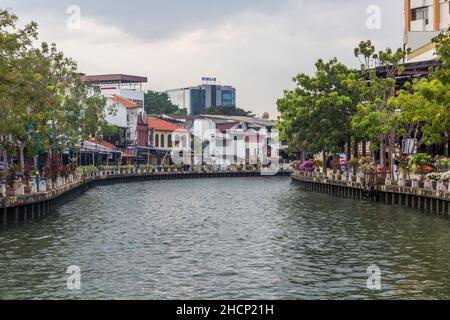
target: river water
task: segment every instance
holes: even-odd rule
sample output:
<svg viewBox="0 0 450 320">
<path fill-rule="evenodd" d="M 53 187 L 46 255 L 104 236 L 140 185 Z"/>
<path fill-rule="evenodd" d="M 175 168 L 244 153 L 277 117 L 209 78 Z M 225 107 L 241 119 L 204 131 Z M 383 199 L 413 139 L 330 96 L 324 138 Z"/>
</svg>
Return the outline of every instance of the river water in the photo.
<svg viewBox="0 0 450 320">
<path fill-rule="evenodd" d="M 59 208 L 54 216 L 32 223 L 0 230 L 0 299 L 446 299 L 450 298 L 450 220 L 441 217 L 426 215 L 415 210 L 331 197 L 302 191 L 288 178 L 259 178 L 248 178 L 160 181 L 99 187 Z M 72 291 L 67 288 L 67 269 L 72 265 L 81 269 L 81 289 Z M 381 290 L 368 290 L 369 266 L 377 266 L 381 272 Z"/>
</svg>

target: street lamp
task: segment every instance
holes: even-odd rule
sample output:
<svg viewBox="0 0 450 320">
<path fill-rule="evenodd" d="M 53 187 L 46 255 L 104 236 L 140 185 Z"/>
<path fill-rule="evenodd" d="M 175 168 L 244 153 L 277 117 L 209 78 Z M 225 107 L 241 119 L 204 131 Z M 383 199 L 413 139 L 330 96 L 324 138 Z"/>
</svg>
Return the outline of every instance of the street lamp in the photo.
<svg viewBox="0 0 450 320">
<path fill-rule="evenodd" d="M 33 124 L 30 123 L 28 127 L 28 132 L 29 130 L 30 135 L 33 135 L 35 140 L 36 146 L 36 156 L 35 161 L 36 179 L 36 189 L 39 194 L 40 190 L 40 182 L 39 153 L 40 142 L 40 138 L 38 134 L 34 129 Z"/>
</svg>

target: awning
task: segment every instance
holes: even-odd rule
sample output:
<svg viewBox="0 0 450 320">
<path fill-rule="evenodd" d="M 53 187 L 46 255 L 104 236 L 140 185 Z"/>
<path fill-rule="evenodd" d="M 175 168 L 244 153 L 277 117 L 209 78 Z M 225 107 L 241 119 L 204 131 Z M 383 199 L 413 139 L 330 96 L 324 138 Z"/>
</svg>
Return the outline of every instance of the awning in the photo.
<svg viewBox="0 0 450 320">
<path fill-rule="evenodd" d="M 88 141 L 84 141 L 84 143 L 82 144 L 78 144 L 77 146 L 80 150 L 82 152 L 96 153 L 107 154 L 119 154 L 122 152 L 120 151 L 103 145 L 99 142 Z"/>
</svg>

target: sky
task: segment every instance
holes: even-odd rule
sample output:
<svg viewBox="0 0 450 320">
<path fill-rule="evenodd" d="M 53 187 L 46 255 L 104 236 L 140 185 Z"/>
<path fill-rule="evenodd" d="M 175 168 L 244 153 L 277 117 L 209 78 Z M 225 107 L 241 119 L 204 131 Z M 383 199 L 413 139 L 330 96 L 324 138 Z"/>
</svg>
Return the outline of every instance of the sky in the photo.
<svg viewBox="0 0 450 320">
<path fill-rule="evenodd" d="M 200 84 L 202 76 L 215 77 L 222 85 L 232 85 L 237 89 L 237 105 L 258 114 L 267 112 L 273 117 L 277 116 L 276 101 L 283 96 L 284 90 L 294 88 L 293 78 L 299 73 L 312 74 L 316 59 L 330 59 L 334 57 L 352 67 L 357 67 L 359 62 L 353 55 L 353 50 L 361 40 L 373 40 L 379 49 L 402 47 L 404 25 L 402 0 L 160 0 L 130 0 L 126 1 L 104 0 L 0 0 L 0 9 L 10 9 L 19 16 L 21 25 L 33 20 L 39 24 L 39 40 L 57 44 L 58 48 L 77 61 L 81 72 L 88 74 L 103 74 L 122 73 L 149 77 L 149 82 L 145 88 L 161 91 Z"/>
</svg>

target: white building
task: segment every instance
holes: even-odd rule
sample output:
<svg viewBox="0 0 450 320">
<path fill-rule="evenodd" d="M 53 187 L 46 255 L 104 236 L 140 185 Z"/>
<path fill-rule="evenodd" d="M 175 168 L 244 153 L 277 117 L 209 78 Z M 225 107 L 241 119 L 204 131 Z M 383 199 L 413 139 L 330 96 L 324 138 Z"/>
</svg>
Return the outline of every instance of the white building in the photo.
<svg viewBox="0 0 450 320">
<path fill-rule="evenodd" d="M 235 165 L 248 165 L 265 164 L 269 162 L 279 162 L 278 154 L 279 150 L 276 148 L 277 142 L 272 139 L 271 132 L 275 124 L 271 121 L 244 117 L 220 116 L 196 116 L 198 117 L 167 116 L 167 119 L 174 120 L 183 123 L 185 127 L 189 129 L 193 137 L 195 146 L 193 152 L 193 162 L 197 165 L 202 163 L 202 162 L 216 167 L 225 168 Z"/>
<path fill-rule="evenodd" d="M 128 143 L 132 145 L 137 145 L 137 130 L 139 115 L 140 115 L 146 120 L 147 116 L 143 107 L 136 103 L 116 95 L 111 96 L 106 96 L 107 102 L 107 109 L 105 112 L 105 119 L 110 125 L 115 126 L 119 128 L 126 129 L 127 139 Z"/>
<path fill-rule="evenodd" d="M 441 32 L 448 29 L 450 25 L 450 4 L 448 0 L 405 0 L 405 34 L 404 39 L 405 47 L 411 49 L 411 53 L 408 57 L 408 62 L 415 62 L 435 59 L 435 47 L 431 40 Z"/>
<path fill-rule="evenodd" d="M 145 93 L 142 87 L 143 83 L 147 83 L 147 78 L 129 75 L 117 74 L 109 75 L 82 75 L 80 79 L 84 82 L 89 83 L 97 87 L 101 90 L 101 94 L 107 99 L 107 107 L 105 111 L 105 117 L 107 122 L 111 125 L 126 130 L 126 139 L 129 145 L 137 145 L 137 131 L 139 115 L 146 119 L 146 115 L 144 110 L 145 102 Z"/>
</svg>

